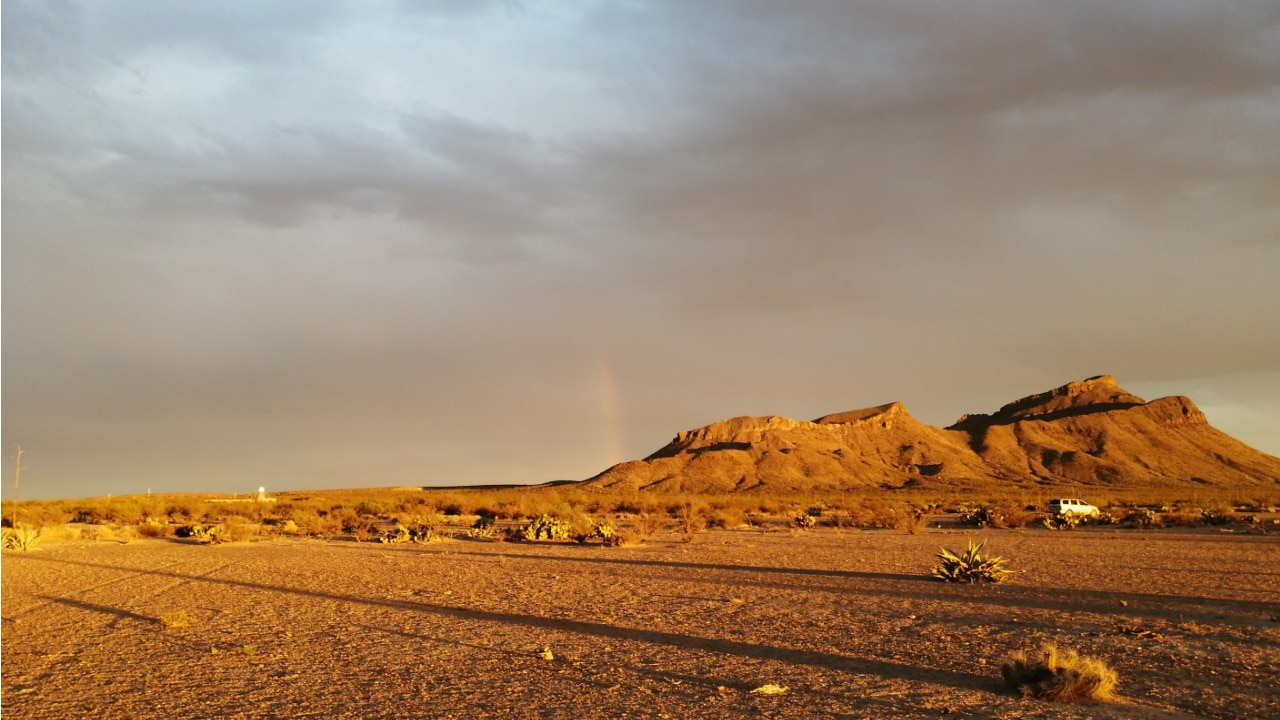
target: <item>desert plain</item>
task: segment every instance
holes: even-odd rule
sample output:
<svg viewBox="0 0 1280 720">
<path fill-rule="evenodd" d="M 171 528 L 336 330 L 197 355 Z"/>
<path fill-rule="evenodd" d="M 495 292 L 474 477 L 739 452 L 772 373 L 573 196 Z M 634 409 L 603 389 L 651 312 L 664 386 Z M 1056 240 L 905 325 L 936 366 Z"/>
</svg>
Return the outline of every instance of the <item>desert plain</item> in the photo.
<svg viewBox="0 0 1280 720">
<path fill-rule="evenodd" d="M 618 548 L 560 542 L 501 542 L 463 537 L 425 545 L 282 537 L 211 546 L 173 537 L 114 542 L 57 539 L 3 558 L 3 713 L 5 718 L 806 718 L 1277 718 L 1280 710 L 1280 535 L 1207 528 L 972 529 L 933 524 L 915 533 L 823 527 L 811 530 L 716 529 L 690 536 L 666 528 L 640 544 Z M 1118 702 L 1075 705 L 1022 699 L 1002 684 L 999 665 L 1014 650 L 1031 650 L 1048 641 L 1103 660 L 1120 674 Z M 982 540 L 1017 573 L 997 585 L 955 585 L 929 579 L 939 547 L 962 549 L 969 539 Z"/>
</svg>

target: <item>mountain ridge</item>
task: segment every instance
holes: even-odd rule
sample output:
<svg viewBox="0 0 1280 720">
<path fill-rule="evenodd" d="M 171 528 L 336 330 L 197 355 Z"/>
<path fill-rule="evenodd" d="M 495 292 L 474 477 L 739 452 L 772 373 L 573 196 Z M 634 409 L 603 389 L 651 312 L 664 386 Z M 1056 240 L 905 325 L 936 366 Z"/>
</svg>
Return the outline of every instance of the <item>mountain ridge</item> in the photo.
<svg viewBox="0 0 1280 720">
<path fill-rule="evenodd" d="M 1233 489 L 1272 487 L 1280 483 L 1280 460 L 1250 447 L 1212 427 L 1190 398 L 1170 395 L 1149 402 L 1122 389 L 1111 375 L 1098 375 L 1016 400 L 989 414 L 967 414 L 945 429 L 920 422 L 899 402 L 826 415 L 808 422 L 778 416 L 736 417 L 677 433 L 671 442 L 643 459 L 619 463 L 582 482 L 589 487 L 660 492 L 738 492 L 765 489 L 787 491 L 920 488 L 925 489 L 988 487 L 993 481 L 1013 487 L 1072 485 L 1133 489 L 1193 484 Z"/>
</svg>

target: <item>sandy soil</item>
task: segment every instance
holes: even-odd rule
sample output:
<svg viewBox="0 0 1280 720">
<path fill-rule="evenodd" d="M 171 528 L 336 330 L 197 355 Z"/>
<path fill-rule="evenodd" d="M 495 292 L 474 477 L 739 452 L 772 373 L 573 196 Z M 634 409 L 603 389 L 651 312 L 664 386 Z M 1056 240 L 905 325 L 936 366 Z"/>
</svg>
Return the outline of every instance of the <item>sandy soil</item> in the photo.
<svg viewBox="0 0 1280 720">
<path fill-rule="evenodd" d="M 685 544 L 675 534 L 627 548 L 459 540 L 425 546 L 286 539 L 208 547 L 170 540 L 54 542 L 3 557 L 3 714 L 5 718 L 511 717 L 516 718 L 719 717 L 982 718 L 1280 718 L 1280 537 L 1209 531 L 926 531 L 920 534 L 823 529 L 809 532 L 710 531 Z M 1005 654 L 1051 640 L 1104 659 L 1121 674 L 1121 704 L 1066 706 L 1019 699 L 1002 686 L 998 668 Z M 999 586 L 953 586 L 925 578 L 939 545 L 961 550 L 967 537 L 983 538 L 1020 573 Z M 161 622 L 179 611 L 191 620 L 184 628 Z M 786 687 L 781 695 L 752 692 L 767 684 Z"/>
</svg>

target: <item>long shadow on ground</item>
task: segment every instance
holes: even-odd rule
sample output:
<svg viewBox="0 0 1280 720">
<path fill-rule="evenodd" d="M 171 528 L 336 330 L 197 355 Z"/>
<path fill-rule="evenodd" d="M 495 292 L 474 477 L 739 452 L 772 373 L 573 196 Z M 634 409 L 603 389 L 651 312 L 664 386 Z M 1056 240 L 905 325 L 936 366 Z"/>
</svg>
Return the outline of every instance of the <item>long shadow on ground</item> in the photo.
<svg viewBox="0 0 1280 720">
<path fill-rule="evenodd" d="M 466 620 L 498 623 L 619 640 L 634 641 L 738 656 L 761 660 L 771 660 L 895 679 L 923 682 L 966 690 L 992 690 L 992 678 L 933 668 L 926 668 L 880 660 L 652 630 L 620 627 L 601 623 L 542 617 L 533 615 L 487 611 L 420 602 L 362 597 L 232 579 L 219 579 L 164 570 L 145 570 L 78 561 L 26 556 L 14 559 L 23 562 L 52 563 L 174 578 L 192 582 L 215 584 L 346 603 L 355 603 L 403 611 L 426 613 Z"/>
<path fill-rule="evenodd" d="M 1254 622 L 1280 612 L 1280 603 L 1219 599 L 1194 596 L 1071 589 L 1034 588 L 1009 584 L 961 587 L 944 584 L 925 575 L 913 575 L 854 571 L 699 563 L 680 561 L 566 556 L 518 553 L 509 555 L 512 559 L 534 559 L 543 561 L 648 567 L 719 572 L 757 573 L 767 575 L 822 576 L 855 580 L 873 580 L 881 584 L 871 588 L 864 583 L 837 586 L 793 585 L 759 580 L 721 579 L 706 578 L 707 583 L 858 594 L 918 599 L 923 596 L 932 599 L 966 603 L 977 603 L 1017 609 L 1041 609 L 1068 612 L 1091 612 L 1116 615 L 1165 617 L 1171 613 L 1182 614 L 1184 618 L 1221 622 L 1226 613 L 1237 614 L 1242 621 Z M 488 553 L 450 552 L 450 555 L 494 557 Z M 685 572 L 676 579 L 688 581 L 697 576 Z M 1127 606 L 1118 605 L 1121 598 L 1127 602 Z"/>
</svg>

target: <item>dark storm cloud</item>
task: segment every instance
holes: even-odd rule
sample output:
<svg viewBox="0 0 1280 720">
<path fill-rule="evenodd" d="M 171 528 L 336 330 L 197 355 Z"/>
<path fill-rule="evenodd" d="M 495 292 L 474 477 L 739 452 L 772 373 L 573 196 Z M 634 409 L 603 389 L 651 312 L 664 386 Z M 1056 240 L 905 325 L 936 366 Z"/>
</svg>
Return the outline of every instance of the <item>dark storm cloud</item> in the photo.
<svg viewBox="0 0 1280 720">
<path fill-rule="evenodd" d="M 1239 393 L 1249 377 L 1270 388 L 1280 363 L 1274 283 L 1280 182 L 1280 11 L 1273 3 L 785 4 L 254 3 L 4 3 L 4 442 L 41 445 L 66 493 L 107 492 L 134 473 L 180 488 L 240 482 L 246 465 L 271 484 L 510 481 L 586 476 L 608 463 L 613 432 L 638 456 L 686 426 L 746 412 L 806 416 L 901 399 L 928 422 L 941 423 L 1077 377 L 1108 371 L 1130 388 L 1193 386 L 1214 397 L 1218 425 L 1262 445 L 1280 397 Z M 623 402 L 622 427 L 606 427 L 609 392 Z"/>
</svg>

